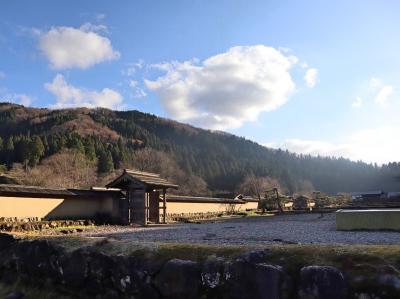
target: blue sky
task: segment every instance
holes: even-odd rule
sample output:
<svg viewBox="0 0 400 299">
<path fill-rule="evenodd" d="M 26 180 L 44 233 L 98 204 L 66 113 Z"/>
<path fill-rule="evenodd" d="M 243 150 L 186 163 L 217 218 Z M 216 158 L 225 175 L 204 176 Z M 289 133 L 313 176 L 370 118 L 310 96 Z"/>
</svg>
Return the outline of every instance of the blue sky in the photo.
<svg viewBox="0 0 400 299">
<path fill-rule="evenodd" d="M 400 146 L 399 89 L 400 20 L 398 14 L 400 3 L 396 1 L 170 1 L 30 1 L 0 1 L 0 100 L 17 102 L 31 106 L 56 108 L 82 106 L 100 106 L 118 109 L 137 109 L 206 128 L 223 130 L 251 139 L 268 146 L 286 148 L 294 152 L 347 157 L 351 159 L 382 163 L 400 160 L 396 149 Z"/>
</svg>

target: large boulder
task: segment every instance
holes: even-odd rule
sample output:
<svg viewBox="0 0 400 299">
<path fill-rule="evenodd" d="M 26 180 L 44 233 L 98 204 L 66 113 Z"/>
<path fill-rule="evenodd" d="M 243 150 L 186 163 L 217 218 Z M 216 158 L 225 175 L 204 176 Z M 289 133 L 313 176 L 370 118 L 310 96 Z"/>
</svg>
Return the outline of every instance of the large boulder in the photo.
<svg viewBox="0 0 400 299">
<path fill-rule="evenodd" d="M 193 261 L 176 259 L 172 259 L 165 264 L 155 278 L 153 282 L 163 298 L 178 299 L 200 298 L 200 270 L 198 264 Z"/>
<path fill-rule="evenodd" d="M 37 278 L 38 277 L 44 277 L 54 281 L 58 281 L 61 279 L 62 269 L 60 263 L 60 257 L 64 252 L 63 248 L 56 246 L 45 240 L 35 240 L 33 241 L 28 241 L 18 242 L 14 252 L 14 257 L 16 260 L 16 264 L 20 273 L 25 275 L 28 280 Z"/>
<path fill-rule="evenodd" d="M 260 249 L 262 250 L 257 250 L 247 251 L 239 255 L 236 259 L 237 261 L 242 260 L 246 262 L 255 264 L 258 263 L 263 263 L 267 260 L 271 253 L 269 249 Z"/>
<path fill-rule="evenodd" d="M 5 297 L 3 298 L 6 299 L 21 299 L 25 298 L 25 297 L 24 293 L 17 291 L 15 291 L 9 294 Z"/>
<path fill-rule="evenodd" d="M 161 262 L 134 257 L 116 256 L 114 259 L 114 266 L 111 270 L 112 274 L 111 275 L 114 287 L 121 293 L 130 295 L 136 298 L 144 298 L 148 299 L 159 298 L 159 294 L 153 286 L 151 282 L 152 280 L 152 276 L 159 272 L 162 266 Z"/>
<path fill-rule="evenodd" d="M 114 266 L 114 262 L 113 258 L 105 254 L 98 252 L 94 251 L 90 251 L 85 254 L 86 258 L 86 262 L 88 263 L 87 275 L 85 287 L 86 292 L 91 295 L 103 294 L 107 290 L 113 288 L 112 279 L 112 274 L 111 270 Z"/>
<path fill-rule="evenodd" d="M 70 253 L 63 255 L 60 260 L 61 266 L 62 284 L 69 288 L 76 289 L 81 289 L 85 286 L 87 278 L 88 278 L 89 270 L 88 258 L 89 254 L 86 249 L 79 249 Z"/>
<path fill-rule="evenodd" d="M 0 251 L 7 249 L 11 246 L 17 241 L 12 235 L 3 233 L 0 233 Z"/>
<path fill-rule="evenodd" d="M 299 298 L 304 299 L 337 299 L 346 298 L 347 294 L 347 288 L 345 280 L 343 274 L 337 268 L 329 266 L 308 266 L 302 268 L 300 274 L 300 283 L 298 293 Z"/>
<path fill-rule="evenodd" d="M 228 266 L 224 273 L 225 286 L 225 290 L 221 295 L 225 298 L 236 299 L 244 299 L 248 298 L 255 299 L 267 299 L 290 298 L 292 291 L 292 283 L 290 278 L 280 266 L 269 265 L 264 263 L 253 264 L 246 261 L 238 259 L 229 265 Z"/>
</svg>

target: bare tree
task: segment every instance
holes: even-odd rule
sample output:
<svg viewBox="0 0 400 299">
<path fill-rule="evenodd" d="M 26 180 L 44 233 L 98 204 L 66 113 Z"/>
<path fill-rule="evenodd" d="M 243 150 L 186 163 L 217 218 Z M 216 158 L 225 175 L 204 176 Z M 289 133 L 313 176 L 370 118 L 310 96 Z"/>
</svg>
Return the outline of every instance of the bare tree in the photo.
<svg viewBox="0 0 400 299">
<path fill-rule="evenodd" d="M 312 197 L 313 193 L 315 190 L 315 189 L 311 181 L 307 180 L 301 180 L 298 184 L 296 192 L 296 195 L 305 195 L 309 197 Z"/>
<path fill-rule="evenodd" d="M 189 174 L 183 171 L 176 162 L 174 158 L 166 153 L 149 148 L 143 148 L 145 149 L 138 150 L 123 163 L 123 168 L 131 168 L 143 171 L 158 173 L 162 176 L 174 182 L 180 186 L 179 189 L 174 193 L 188 195 L 209 195 L 209 191 L 206 183 L 202 178 L 192 174 Z"/>
<path fill-rule="evenodd" d="M 276 194 L 278 194 L 276 203 L 281 207 L 279 192 L 283 192 L 283 189 L 278 180 L 274 178 L 268 177 L 257 177 L 253 175 L 249 175 L 244 179 L 243 183 L 239 186 L 239 191 L 245 194 L 256 197 L 259 201 L 258 208 L 261 208 L 264 213 L 268 198 L 266 198 L 266 190 L 276 190 Z"/>
<path fill-rule="evenodd" d="M 78 151 L 74 150 L 64 150 L 49 157 L 36 166 L 26 172 L 21 165 L 15 164 L 11 172 L 22 184 L 31 185 L 60 188 L 78 188 L 92 186 L 97 179 L 95 162 L 88 161 L 84 155 Z"/>
</svg>

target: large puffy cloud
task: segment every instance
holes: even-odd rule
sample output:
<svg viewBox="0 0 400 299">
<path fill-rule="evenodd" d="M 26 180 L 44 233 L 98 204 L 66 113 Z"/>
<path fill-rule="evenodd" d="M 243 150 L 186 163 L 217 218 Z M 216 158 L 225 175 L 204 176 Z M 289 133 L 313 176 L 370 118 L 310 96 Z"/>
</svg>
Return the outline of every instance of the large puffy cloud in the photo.
<svg viewBox="0 0 400 299">
<path fill-rule="evenodd" d="M 51 107 L 56 108 L 81 107 L 103 107 L 112 109 L 117 108 L 122 104 L 123 98 L 118 92 L 108 88 L 105 88 L 100 91 L 87 90 L 75 87 L 67 83 L 64 78 L 61 74 L 57 74 L 53 81 L 45 84 L 45 88 L 50 92 L 56 96 L 57 102 Z"/>
<path fill-rule="evenodd" d="M 371 163 L 377 163 L 381 164 L 396 161 L 400 161 L 398 150 L 400 147 L 400 139 L 392 137 L 400 135 L 400 127 L 392 126 L 384 126 L 380 127 L 361 130 L 350 135 L 343 139 L 343 142 L 338 143 L 326 142 L 314 140 L 292 139 L 288 139 L 281 143 L 268 143 L 264 145 L 268 147 L 288 149 L 290 151 L 303 154 L 339 157 L 344 157 L 355 161 L 360 160 Z"/>
<path fill-rule="evenodd" d="M 145 80 L 146 86 L 158 94 L 169 115 L 177 120 L 191 123 L 203 127 L 213 129 L 223 129 L 239 127 L 246 121 L 255 121 L 261 112 L 274 110 L 283 105 L 295 88 L 289 70 L 297 60 L 294 56 L 286 56 L 274 48 L 261 45 L 254 46 L 239 46 L 231 48 L 226 52 L 208 58 L 201 62 L 195 60 L 191 61 L 167 63 L 157 66 L 166 73 L 153 81 Z"/>
<path fill-rule="evenodd" d="M 106 37 L 100 35 L 97 31 L 104 30 L 104 26 L 96 26 L 86 23 L 79 28 L 67 27 L 55 27 L 44 33 L 39 35 L 39 47 L 50 63 L 50 66 L 55 69 L 60 69 L 79 68 L 84 69 L 100 62 L 119 58 L 120 54 L 112 48 L 110 40 Z"/>
</svg>

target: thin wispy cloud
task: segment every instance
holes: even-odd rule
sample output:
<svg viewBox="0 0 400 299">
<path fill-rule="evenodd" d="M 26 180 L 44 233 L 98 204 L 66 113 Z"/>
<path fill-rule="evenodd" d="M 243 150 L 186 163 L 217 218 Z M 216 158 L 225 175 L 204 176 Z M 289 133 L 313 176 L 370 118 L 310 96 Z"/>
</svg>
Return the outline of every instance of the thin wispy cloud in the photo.
<svg viewBox="0 0 400 299">
<path fill-rule="evenodd" d="M 388 100 L 388 98 L 392 95 L 394 90 L 392 85 L 384 85 L 379 91 L 375 98 L 375 102 L 380 105 L 383 106 L 387 104 Z"/>
<path fill-rule="evenodd" d="M 363 103 L 363 99 L 360 97 L 358 97 L 353 101 L 352 106 L 353 108 L 357 108 L 356 109 L 361 107 Z"/>
<path fill-rule="evenodd" d="M 314 68 L 309 68 L 306 72 L 304 78 L 304 79 L 308 87 L 312 88 L 317 84 L 318 80 L 318 70 Z"/>
<path fill-rule="evenodd" d="M 139 82 L 135 80 L 129 80 L 129 85 L 132 91 L 132 97 L 136 99 L 146 97 L 147 95 L 147 94 L 140 86 Z"/>
<path fill-rule="evenodd" d="M 400 136 L 400 127 L 394 126 L 382 126 L 375 128 L 371 128 L 360 130 L 343 137 L 341 142 L 330 142 L 319 140 L 293 139 L 287 139 L 281 143 L 272 142 L 263 144 L 268 147 L 286 149 L 295 153 L 316 156 L 344 157 L 356 161 L 361 160 L 372 163 L 376 162 L 381 164 L 399 160 L 398 155 L 398 149 L 400 146 L 400 139 L 392 136 Z"/>
</svg>

